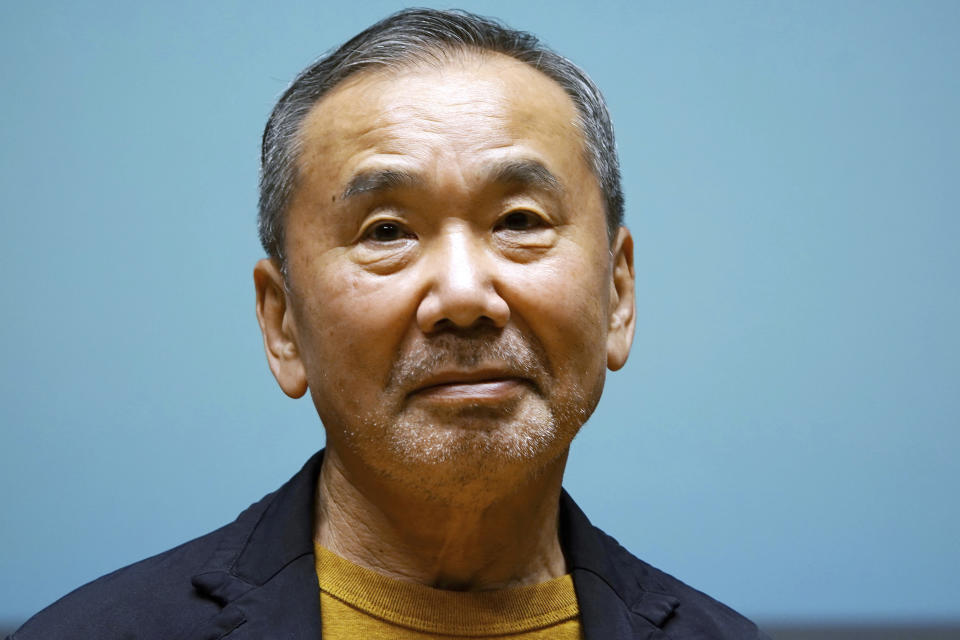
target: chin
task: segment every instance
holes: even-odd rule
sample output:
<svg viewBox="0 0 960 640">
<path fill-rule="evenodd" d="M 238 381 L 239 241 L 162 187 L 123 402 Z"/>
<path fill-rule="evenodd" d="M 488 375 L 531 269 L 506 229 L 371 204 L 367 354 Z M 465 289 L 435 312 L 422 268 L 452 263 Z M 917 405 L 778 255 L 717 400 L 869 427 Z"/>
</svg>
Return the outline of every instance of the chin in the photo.
<svg viewBox="0 0 960 640">
<path fill-rule="evenodd" d="M 392 423 L 371 425 L 351 445 L 358 457 L 376 461 L 373 466 L 388 480 L 428 497 L 446 502 L 471 501 L 485 493 L 502 494 L 504 486 L 519 486 L 536 477 L 561 456 L 565 456 L 572 440 L 589 415 L 594 403 L 570 403 L 567 410 L 559 412 L 539 403 L 523 403 L 508 414 L 487 406 L 461 407 L 448 412 L 411 411 Z"/>
</svg>

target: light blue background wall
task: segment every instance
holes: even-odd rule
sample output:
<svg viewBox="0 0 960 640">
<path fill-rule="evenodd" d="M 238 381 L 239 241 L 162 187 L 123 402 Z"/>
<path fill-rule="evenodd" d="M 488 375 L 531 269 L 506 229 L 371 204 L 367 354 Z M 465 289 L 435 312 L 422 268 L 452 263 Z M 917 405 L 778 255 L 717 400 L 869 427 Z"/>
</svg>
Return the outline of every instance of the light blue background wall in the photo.
<svg viewBox="0 0 960 640">
<path fill-rule="evenodd" d="M 957 505 L 960 410 L 960 250 L 960 4 L 953 2 L 566 3 L 465 1 L 464 6 L 534 31 L 590 71 L 609 98 L 619 136 L 631 228 L 636 239 L 639 321 L 634 352 L 626 370 L 610 377 L 604 402 L 575 444 L 566 485 L 595 521 L 644 558 L 764 621 L 960 619 L 960 516 Z M 259 133 L 274 99 L 301 66 L 401 3 L 285 3 L 280 10 L 255 2 L 0 3 L 0 152 L 2 315 L 0 346 L 0 621 L 21 619 L 85 580 L 214 528 L 286 479 L 323 441 L 311 404 L 286 400 L 267 372 L 253 312 L 252 265 L 260 255 L 254 228 Z"/>
</svg>

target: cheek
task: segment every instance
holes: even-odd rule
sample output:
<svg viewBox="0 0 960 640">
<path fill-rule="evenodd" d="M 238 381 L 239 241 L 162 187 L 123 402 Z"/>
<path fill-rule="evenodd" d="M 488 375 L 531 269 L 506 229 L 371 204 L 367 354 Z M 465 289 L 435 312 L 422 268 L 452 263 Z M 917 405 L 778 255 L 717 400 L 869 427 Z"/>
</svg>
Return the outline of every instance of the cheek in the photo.
<svg viewBox="0 0 960 640">
<path fill-rule="evenodd" d="M 412 321 L 411 295 L 403 283 L 392 278 L 356 272 L 348 269 L 314 269 L 313 283 L 299 299 L 304 300 L 296 316 L 302 354 L 307 366 L 308 383 L 313 389 L 321 384 L 338 392 L 363 389 L 368 386 L 378 388 L 385 382 L 398 348 Z"/>
<path fill-rule="evenodd" d="M 589 377 L 596 374 L 595 369 L 604 370 L 606 360 L 605 347 L 607 326 L 606 313 L 608 292 L 598 264 L 568 257 L 537 265 L 535 274 L 527 273 L 522 288 L 515 289 L 511 305 L 518 321 L 526 324 L 543 345 L 555 374 L 559 379 L 574 376 Z"/>
</svg>

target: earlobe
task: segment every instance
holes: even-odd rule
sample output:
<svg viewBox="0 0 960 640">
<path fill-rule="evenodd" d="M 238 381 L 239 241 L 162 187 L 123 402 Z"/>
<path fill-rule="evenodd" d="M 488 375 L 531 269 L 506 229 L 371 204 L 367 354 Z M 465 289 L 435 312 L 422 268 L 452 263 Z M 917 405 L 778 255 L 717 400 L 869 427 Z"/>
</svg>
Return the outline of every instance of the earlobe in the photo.
<svg viewBox="0 0 960 640">
<path fill-rule="evenodd" d="M 263 337 L 268 364 L 274 376 L 284 393 L 293 398 L 300 398 L 307 390 L 306 374 L 297 343 L 296 326 L 289 303 L 283 276 L 276 261 L 272 259 L 261 259 L 255 266 L 253 273 L 256 293 L 256 313 Z"/>
<path fill-rule="evenodd" d="M 633 260 L 633 249 L 632 236 L 626 227 L 620 226 L 611 249 L 612 259 L 611 283 L 607 345 L 607 367 L 613 371 L 620 369 L 625 363 L 629 354 L 633 339 L 635 322 L 635 278 Z"/>
</svg>

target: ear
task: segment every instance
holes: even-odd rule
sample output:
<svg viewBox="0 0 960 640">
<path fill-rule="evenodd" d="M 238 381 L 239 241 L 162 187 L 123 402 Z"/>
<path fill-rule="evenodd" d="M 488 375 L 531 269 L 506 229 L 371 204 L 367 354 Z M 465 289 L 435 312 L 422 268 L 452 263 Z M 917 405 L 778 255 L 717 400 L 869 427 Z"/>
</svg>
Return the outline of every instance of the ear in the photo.
<svg viewBox="0 0 960 640">
<path fill-rule="evenodd" d="M 632 345 L 635 323 L 635 296 L 634 292 L 635 278 L 633 260 L 633 247 L 632 236 L 626 227 L 620 226 L 611 248 L 612 264 L 608 333 L 607 338 L 607 367 L 613 371 L 620 369 L 625 363 Z"/>
<path fill-rule="evenodd" d="M 297 398 L 303 396 L 307 389 L 305 369 L 298 349 L 295 323 L 292 310 L 288 303 L 288 295 L 283 276 L 276 261 L 272 259 L 261 259 L 255 266 L 253 274 L 256 292 L 256 313 L 263 337 L 266 354 L 270 368 L 282 390 L 290 397 Z"/>
</svg>

